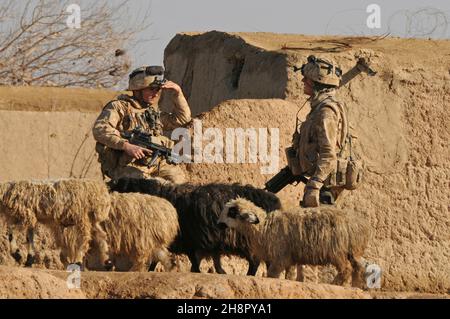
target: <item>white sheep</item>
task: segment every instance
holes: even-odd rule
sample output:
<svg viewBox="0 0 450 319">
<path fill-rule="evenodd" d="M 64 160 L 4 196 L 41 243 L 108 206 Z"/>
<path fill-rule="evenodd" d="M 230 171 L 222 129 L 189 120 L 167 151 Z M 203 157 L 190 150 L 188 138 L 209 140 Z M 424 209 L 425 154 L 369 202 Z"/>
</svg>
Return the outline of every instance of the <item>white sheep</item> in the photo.
<svg viewBox="0 0 450 319">
<path fill-rule="evenodd" d="M 260 259 L 265 261 L 268 267 L 268 277 L 278 278 L 282 270 L 297 265 L 298 273 L 298 280 L 302 279 L 302 265 L 333 265 L 338 269 L 338 274 L 334 280 L 334 284 L 360 286 L 364 269 L 361 264 L 361 258 L 367 245 L 369 237 L 369 227 L 366 221 L 350 213 L 335 208 L 327 207 L 305 209 L 301 208 L 296 208 L 286 211 L 274 211 L 269 214 L 246 199 L 238 198 L 227 203 L 219 219 L 219 224 L 233 228 L 249 237 L 251 250 Z"/>
<path fill-rule="evenodd" d="M 108 255 L 108 245 L 106 241 L 106 233 L 99 224 L 107 219 L 110 209 L 110 197 L 106 186 L 103 182 L 88 180 L 67 179 L 52 181 L 23 181 L 4 183 L 0 188 L 0 212 L 6 216 L 10 228 L 9 235 L 11 254 L 19 263 L 22 259 L 18 250 L 13 231 L 16 225 L 23 229 L 27 229 L 27 239 L 28 253 L 25 265 L 30 267 L 34 261 L 34 229 L 37 222 L 48 225 L 53 232 L 57 243 L 61 248 L 61 253 L 65 265 L 73 263 L 83 264 L 84 257 L 89 248 L 90 241 L 94 239 L 100 249 L 101 258 L 107 267 L 109 266 Z"/>
<path fill-rule="evenodd" d="M 104 223 L 110 249 L 111 259 L 114 263 L 118 256 L 125 256 L 132 265 L 131 271 L 147 271 L 151 262 L 161 262 L 166 271 L 171 271 L 175 265 L 168 250 L 169 245 L 174 241 L 179 231 L 178 215 L 176 210 L 171 203 L 164 199 L 159 197 L 137 193 L 121 193 L 113 192 L 111 195 L 111 211 L 109 217 Z"/>
</svg>

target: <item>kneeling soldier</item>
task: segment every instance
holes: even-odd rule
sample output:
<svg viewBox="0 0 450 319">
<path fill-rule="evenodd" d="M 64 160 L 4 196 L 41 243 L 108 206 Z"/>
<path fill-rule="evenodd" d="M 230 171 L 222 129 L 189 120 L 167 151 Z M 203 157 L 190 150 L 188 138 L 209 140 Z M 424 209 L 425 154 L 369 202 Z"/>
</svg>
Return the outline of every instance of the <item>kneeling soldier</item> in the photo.
<svg viewBox="0 0 450 319">
<path fill-rule="evenodd" d="M 130 143 L 124 136 L 137 128 L 150 135 L 160 144 L 169 148 L 173 147 L 173 141 L 162 135 L 164 130 L 172 130 L 185 124 L 191 120 L 191 112 L 188 104 L 179 85 L 173 82 L 164 79 L 164 69 L 160 66 L 152 66 L 135 69 L 129 76 L 129 85 L 128 90 L 133 92 L 133 96 L 121 95 L 107 104 L 95 122 L 93 129 L 93 136 L 97 142 L 96 147 L 103 174 L 114 180 L 124 177 L 145 178 L 158 176 L 176 183 L 184 182 L 184 175 L 180 167 L 169 163 L 163 158 L 159 158 L 155 161 L 150 162 L 151 151 L 139 146 Z M 172 91 L 171 97 L 173 104 L 173 109 L 171 113 L 161 112 L 158 105 L 162 90 Z"/>
</svg>

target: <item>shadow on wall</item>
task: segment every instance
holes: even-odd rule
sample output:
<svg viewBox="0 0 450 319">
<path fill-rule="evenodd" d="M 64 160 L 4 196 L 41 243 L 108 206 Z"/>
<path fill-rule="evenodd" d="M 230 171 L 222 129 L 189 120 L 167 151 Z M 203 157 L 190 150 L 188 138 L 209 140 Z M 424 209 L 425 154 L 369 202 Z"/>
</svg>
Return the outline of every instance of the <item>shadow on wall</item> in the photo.
<svg viewBox="0 0 450 319">
<path fill-rule="evenodd" d="M 285 89 L 287 85 L 288 78 L 286 57 L 283 53 L 266 51 L 247 44 L 241 37 L 215 31 L 197 35 L 177 34 L 165 49 L 164 60 L 167 78 L 180 84 L 189 103 L 194 116 L 198 114 L 209 110 L 225 100 L 250 98 L 255 99 L 278 98 L 282 99 L 286 97 Z M 163 97 L 161 104 L 162 109 L 170 109 L 168 97 Z"/>
</svg>

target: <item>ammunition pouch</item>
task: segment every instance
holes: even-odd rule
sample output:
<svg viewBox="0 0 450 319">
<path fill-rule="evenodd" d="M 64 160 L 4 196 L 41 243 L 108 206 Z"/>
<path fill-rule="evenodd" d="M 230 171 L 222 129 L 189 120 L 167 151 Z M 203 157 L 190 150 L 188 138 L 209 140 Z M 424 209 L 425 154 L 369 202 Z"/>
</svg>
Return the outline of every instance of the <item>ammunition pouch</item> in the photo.
<svg viewBox="0 0 450 319">
<path fill-rule="evenodd" d="M 360 160 L 355 160 L 350 158 L 347 163 L 346 176 L 346 180 L 345 189 L 352 190 L 356 189 L 362 183 L 363 177 L 364 166 L 362 161 Z"/>
<path fill-rule="evenodd" d="M 362 182 L 364 169 L 363 166 L 363 162 L 360 160 L 356 160 L 352 158 L 338 158 L 336 165 L 336 171 L 332 173 L 326 181 L 325 184 L 330 187 L 341 187 L 348 190 L 353 190 L 359 187 Z"/>
<path fill-rule="evenodd" d="M 125 153 L 121 151 L 109 148 L 102 144 L 97 142 L 95 149 L 98 155 L 98 160 L 101 165 L 102 174 L 111 177 L 112 171 L 118 166 L 121 159 Z"/>
<path fill-rule="evenodd" d="M 331 184 L 338 187 L 342 187 L 346 185 L 346 174 L 348 161 L 347 160 L 342 158 L 338 158 L 336 167 L 336 171 L 334 175 L 334 180 L 330 179 L 330 184 Z"/>
<path fill-rule="evenodd" d="M 285 149 L 285 150 L 288 166 L 290 170 L 294 176 L 301 175 L 302 173 L 300 165 L 299 157 L 297 156 L 297 152 L 294 147 L 289 147 Z"/>
</svg>

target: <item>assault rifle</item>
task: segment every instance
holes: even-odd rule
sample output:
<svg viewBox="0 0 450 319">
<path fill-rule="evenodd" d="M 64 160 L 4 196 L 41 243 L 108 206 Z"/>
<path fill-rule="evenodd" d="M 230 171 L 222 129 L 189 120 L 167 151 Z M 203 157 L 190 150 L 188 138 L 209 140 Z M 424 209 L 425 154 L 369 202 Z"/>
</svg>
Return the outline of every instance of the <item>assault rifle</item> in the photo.
<svg viewBox="0 0 450 319">
<path fill-rule="evenodd" d="M 279 172 L 268 181 L 265 184 L 265 189 L 268 191 L 276 194 L 286 186 L 289 184 L 297 184 L 301 182 L 305 184 L 308 182 L 308 178 L 303 175 L 293 175 L 288 165 Z"/>
<path fill-rule="evenodd" d="M 178 164 L 182 161 L 182 157 L 178 154 L 172 151 L 172 149 L 165 146 L 159 143 L 155 142 L 155 138 L 151 134 L 147 133 L 139 127 L 130 132 L 125 132 L 121 133 L 121 136 L 129 141 L 129 143 L 139 146 L 152 151 L 152 157 L 150 162 L 148 165 L 153 166 L 159 156 L 164 157 L 168 163 L 174 164 Z"/>
<path fill-rule="evenodd" d="M 290 184 L 297 184 L 301 182 L 305 184 L 308 182 L 308 178 L 303 175 L 293 175 L 288 165 L 278 173 L 265 183 L 265 189 L 273 193 L 277 193 L 285 187 Z M 359 74 L 363 72 L 371 76 L 377 75 L 375 71 L 371 69 L 368 62 L 363 58 L 359 58 L 355 66 L 349 71 L 342 75 L 342 79 L 338 88 L 341 88 L 349 82 Z M 301 68 L 294 66 L 294 72 L 301 70 Z"/>
</svg>

